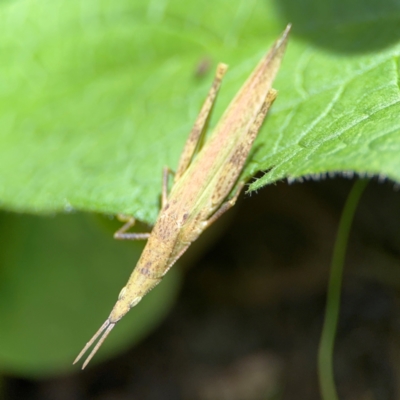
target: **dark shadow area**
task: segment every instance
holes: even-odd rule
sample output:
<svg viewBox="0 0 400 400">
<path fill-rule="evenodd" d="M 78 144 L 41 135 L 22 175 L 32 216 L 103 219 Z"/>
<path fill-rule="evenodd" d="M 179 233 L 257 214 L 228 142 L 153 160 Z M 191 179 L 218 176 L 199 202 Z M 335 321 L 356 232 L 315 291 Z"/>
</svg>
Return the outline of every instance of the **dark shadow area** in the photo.
<svg viewBox="0 0 400 400">
<path fill-rule="evenodd" d="M 293 34 L 320 47 L 343 53 L 358 53 L 371 52 L 383 49 L 397 42 L 400 38 L 400 2 L 396 0 L 322 0 L 277 0 L 276 4 L 277 8 L 282 15 L 282 19 L 293 24 Z"/>
</svg>

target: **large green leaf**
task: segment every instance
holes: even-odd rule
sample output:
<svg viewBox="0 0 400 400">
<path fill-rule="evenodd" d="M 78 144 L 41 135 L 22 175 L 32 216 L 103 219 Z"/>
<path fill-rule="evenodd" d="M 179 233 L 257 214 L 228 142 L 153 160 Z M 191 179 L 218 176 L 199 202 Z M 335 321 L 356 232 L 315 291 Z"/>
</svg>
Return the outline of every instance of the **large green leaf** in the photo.
<svg viewBox="0 0 400 400">
<path fill-rule="evenodd" d="M 399 90 L 398 72 L 400 5 L 398 1 L 331 0 L 247 1 L 215 0 L 211 2 L 172 0 L 84 0 L 10 0 L 0 4 L 0 46 L 2 58 L 0 65 L 0 206 L 14 211 L 47 212 L 75 209 L 114 213 L 130 213 L 146 222 L 154 222 L 158 209 L 162 166 L 175 167 L 182 147 L 212 78 L 212 70 L 204 77 L 196 77 L 196 67 L 204 58 L 231 64 L 215 113 L 217 117 L 259 59 L 288 22 L 294 23 L 289 46 L 276 86 L 280 93 L 260 136 L 252 160 L 246 171 L 247 176 L 263 169 L 269 172 L 252 184 L 251 190 L 282 178 L 341 171 L 377 174 L 400 180 Z"/>
</svg>

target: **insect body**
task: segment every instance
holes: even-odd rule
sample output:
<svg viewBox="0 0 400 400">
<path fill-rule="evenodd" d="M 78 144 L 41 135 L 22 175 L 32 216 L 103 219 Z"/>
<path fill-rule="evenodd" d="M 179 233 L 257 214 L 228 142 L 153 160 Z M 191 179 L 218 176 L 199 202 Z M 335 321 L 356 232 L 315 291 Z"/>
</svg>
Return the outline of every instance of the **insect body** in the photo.
<svg viewBox="0 0 400 400">
<path fill-rule="evenodd" d="M 208 140 L 201 146 L 210 114 L 223 77 L 227 69 L 226 64 L 219 64 L 213 84 L 186 143 L 175 176 L 171 192 L 167 194 L 168 169 L 164 169 L 162 204 L 160 213 L 151 234 L 138 234 L 125 232 L 135 223 L 133 219 L 128 221 L 114 236 L 119 239 L 149 239 L 139 260 L 126 285 L 121 291 L 117 301 L 108 318 L 74 361 L 76 363 L 101 334 L 100 339 L 84 363 L 82 368 L 86 366 L 117 322 L 149 292 L 152 288 L 158 284 L 166 273 L 200 234 L 226 211 L 233 206 L 245 183 L 238 180 L 252 146 L 268 110 L 276 96 L 276 92 L 272 87 L 272 83 L 279 69 L 286 45 L 290 26 L 288 26 L 282 35 L 260 62 L 230 104 Z M 231 199 L 227 197 L 232 193 Z"/>
</svg>

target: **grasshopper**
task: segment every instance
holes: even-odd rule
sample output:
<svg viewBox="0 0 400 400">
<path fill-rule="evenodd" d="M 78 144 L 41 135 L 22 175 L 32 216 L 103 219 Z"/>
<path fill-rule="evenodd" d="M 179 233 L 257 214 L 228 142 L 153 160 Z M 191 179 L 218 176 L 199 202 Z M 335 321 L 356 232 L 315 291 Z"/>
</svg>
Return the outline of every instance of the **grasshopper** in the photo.
<svg viewBox="0 0 400 400">
<path fill-rule="evenodd" d="M 121 291 L 110 315 L 76 358 L 74 365 L 100 336 L 99 340 L 83 364 L 84 369 L 119 320 L 153 288 L 160 282 L 166 273 L 203 231 L 234 205 L 245 183 L 239 179 L 247 158 L 265 117 L 277 94 L 272 87 L 272 83 L 280 67 L 287 42 L 290 25 L 288 25 L 282 35 L 274 44 L 269 52 L 264 56 L 230 104 L 207 141 L 203 145 L 206 129 L 227 65 L 219 64 L 210 90 L 192 129 L 181 156 L 170 193 L 168 195 L 168 179 L 171 172 L 168 168 L 164 168 L 161 202 L 161 209 L 151 234 L 127 233 L 134 223 L 134 218 L 126 220 L 126 224 L 114 234 L 115 239 L 148 239 L 141 256 L 126 285 Z"/>
</svg>

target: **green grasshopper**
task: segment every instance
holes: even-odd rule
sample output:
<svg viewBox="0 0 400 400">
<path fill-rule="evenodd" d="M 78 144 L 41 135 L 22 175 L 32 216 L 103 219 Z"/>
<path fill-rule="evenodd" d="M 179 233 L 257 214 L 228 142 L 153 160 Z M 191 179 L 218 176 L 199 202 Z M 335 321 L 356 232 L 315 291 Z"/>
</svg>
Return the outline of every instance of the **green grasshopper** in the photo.
<svg viewBox="0 0 400 400">
<path fill-rule="evenodd" d="M 203 231 L 234 205 L 245 183 L 238 181 L 253 143 L 256 138 L 268 110 L 278 93 L 272 88 L 272 83 L 280 67 L 287 42 L 290 24 L 260 62 L 232 101 L 209 138 L 203 145 L 203 141 L 208 121 L 222 80 L 228 66 L 219 63 L 213 83 L 183 150 L 169 196 L 167 190 L 170 170 L 164 167 L 161 209 L 155 225 L 150 234 L 140 234 L 127 232 L 135 223 L 133 218 L 127 220 L 125 225 L 113 235 L 118 239 L 148 239 L 141 256 L 126 285 L 121 291 L 117 301 L 108 318 L 83 349 L 74 362 L 74 365 L 100 336 L 99 340 L 84 363 L 82 369 L 86 366 L 119 320 L 153 288 L 160 282 L 166 273 Z"/>
</svg>

